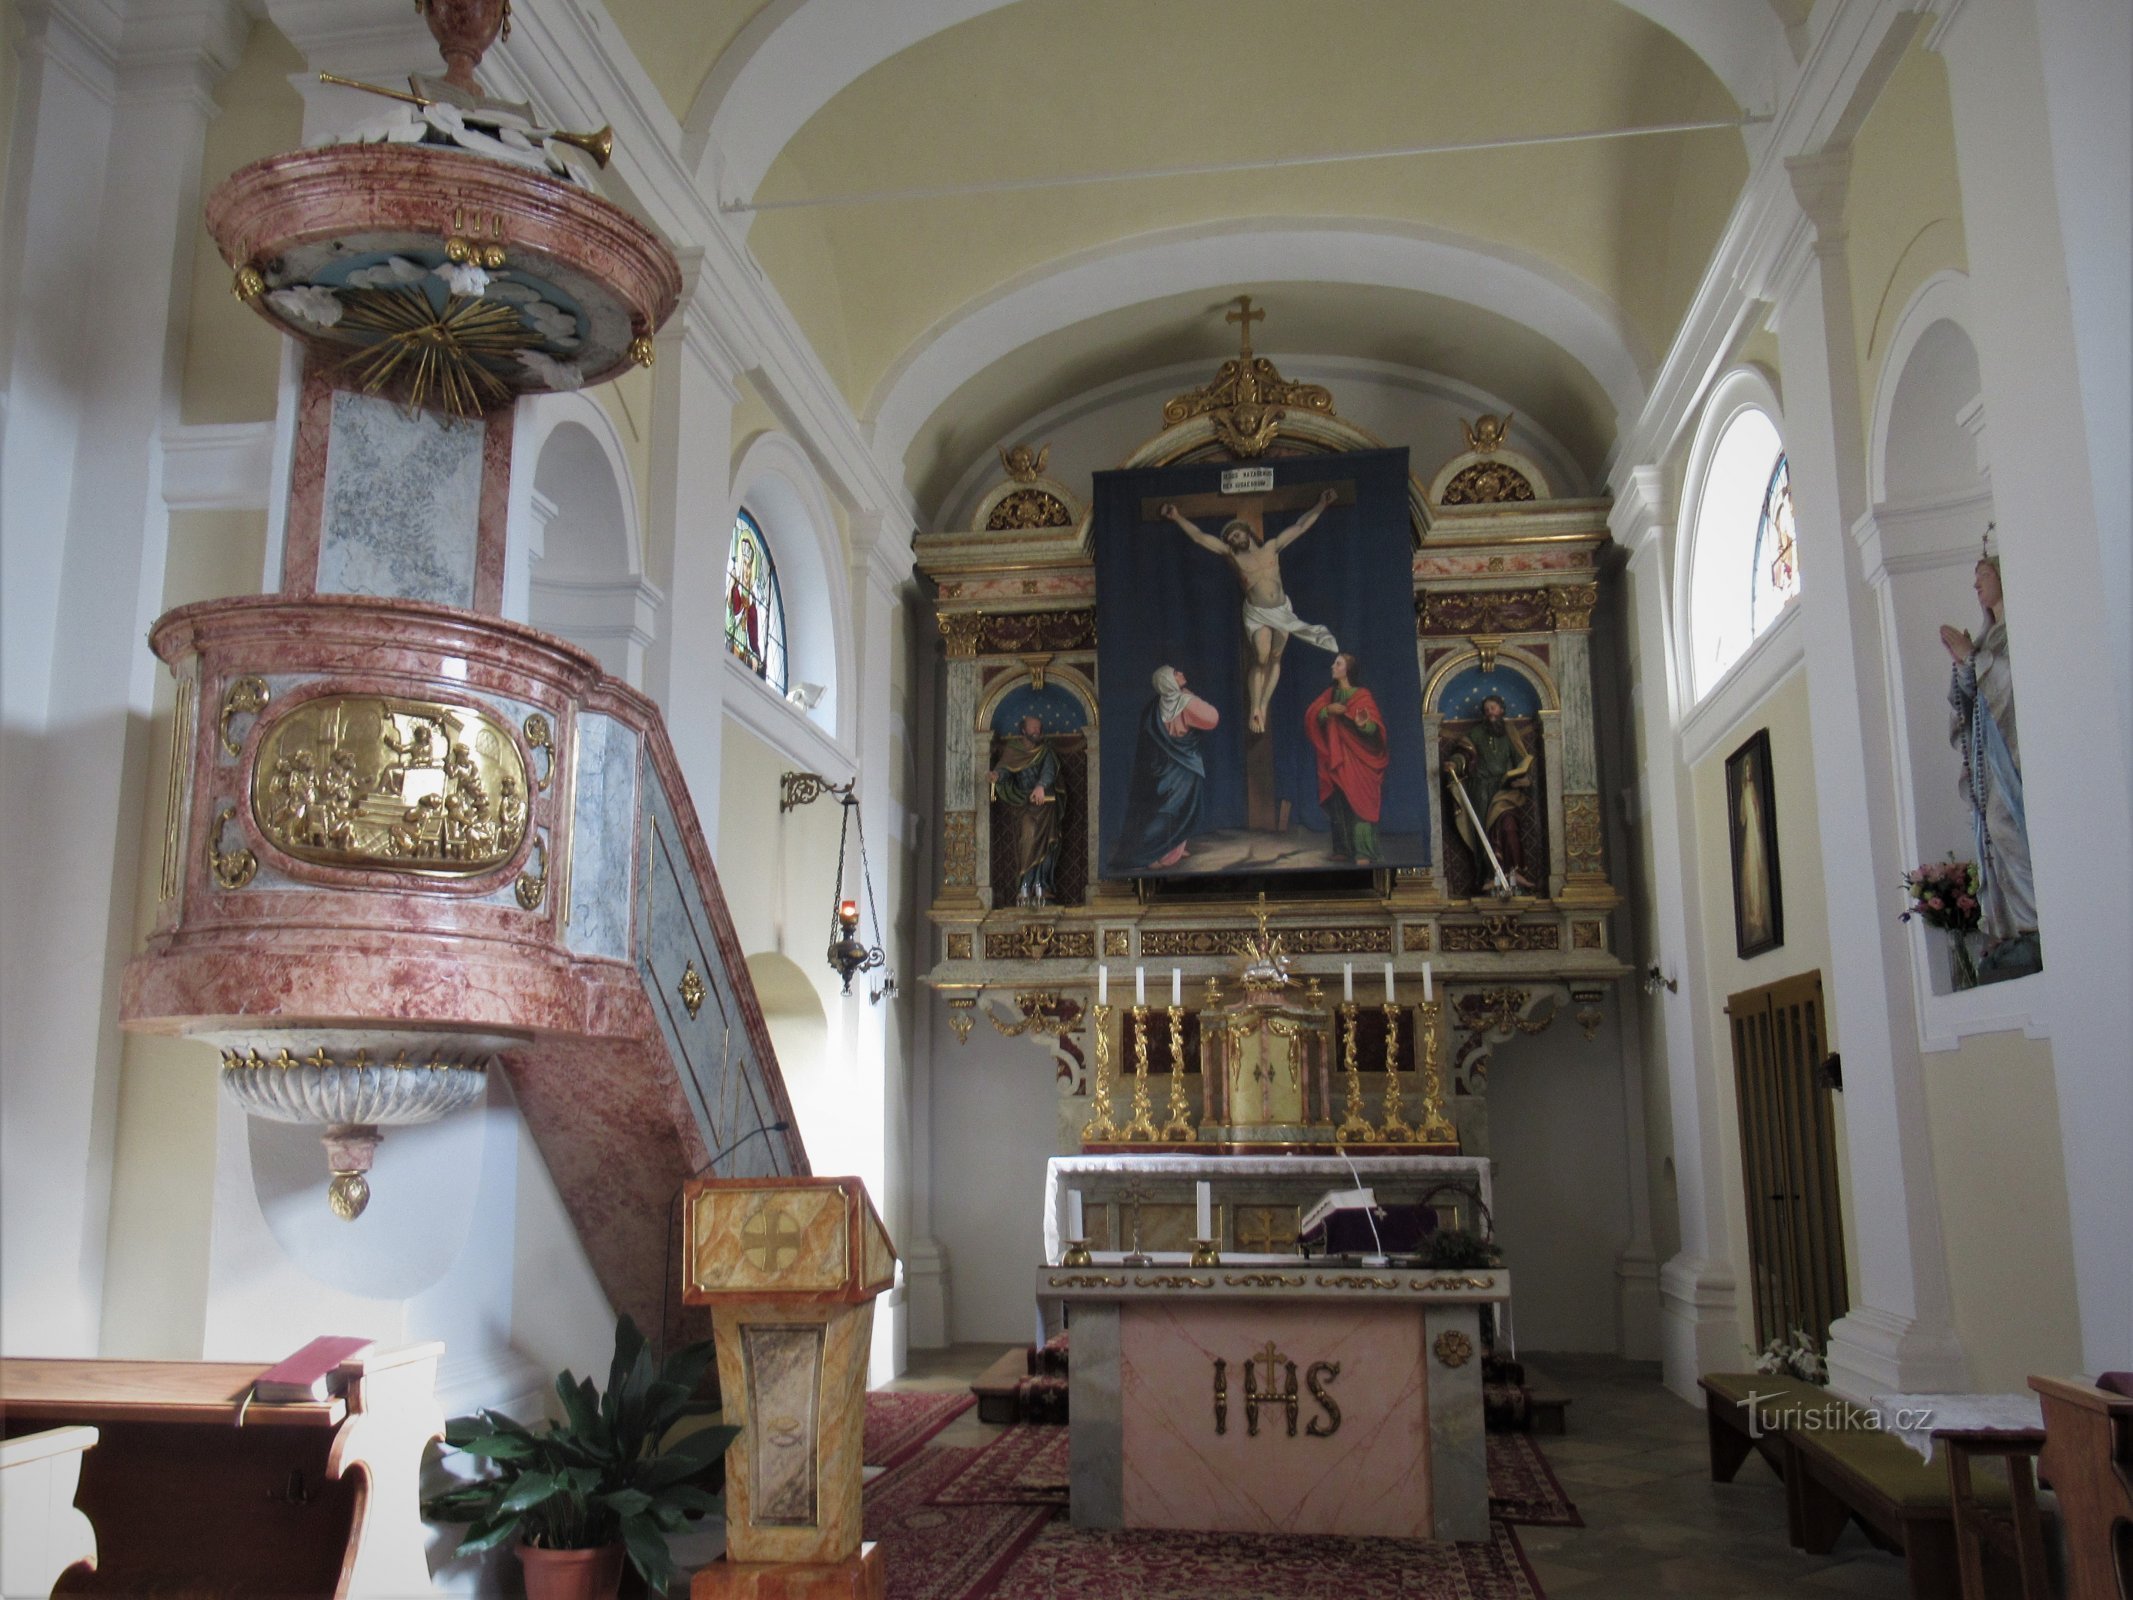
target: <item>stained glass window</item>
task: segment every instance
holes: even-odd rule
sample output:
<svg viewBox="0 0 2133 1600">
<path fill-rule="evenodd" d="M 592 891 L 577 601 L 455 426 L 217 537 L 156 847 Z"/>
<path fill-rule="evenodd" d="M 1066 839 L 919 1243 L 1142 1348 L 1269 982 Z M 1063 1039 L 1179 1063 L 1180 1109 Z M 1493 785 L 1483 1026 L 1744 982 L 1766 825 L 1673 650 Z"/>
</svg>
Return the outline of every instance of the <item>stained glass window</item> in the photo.
<svg viewBox="0 0 2133 1600">
<path fill-rule="evenodd" d="M 744 508 L 736 514 L 727 568 L 728 592 L 724 632 L 728 650 L 781 695 L 787 688 L 784 617 L 775 565 L 759 524 Z"/>
<path fill-rule="evenodd" d="M 1752 404 L 1741 408 L 1725 422 L 1704 462 L 1692 523 L 1690 642 L 1695 696 L 1701 699 L 1779 617 L 1801 588 L 1801 573 L 1788 459 L 1773 418 Z"/>
<path fill-rule="evenodd" d="M 1756 533 L 1751 572 L 1750 624 L 1753 632 L 1758 633 L 1799 590 L 1799 572 L 1792 497 L 1787 456 L 1780 452 L 1765 487 Z"/>
</svg>

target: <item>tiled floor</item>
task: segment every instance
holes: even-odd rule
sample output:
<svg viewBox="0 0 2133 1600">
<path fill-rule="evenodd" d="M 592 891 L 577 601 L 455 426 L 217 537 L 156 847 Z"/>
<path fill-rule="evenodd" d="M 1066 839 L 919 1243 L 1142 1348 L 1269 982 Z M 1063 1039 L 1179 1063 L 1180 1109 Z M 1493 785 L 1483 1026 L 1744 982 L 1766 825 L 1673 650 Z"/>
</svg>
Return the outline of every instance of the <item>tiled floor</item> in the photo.
<svg viewBox="0 0 2133 1600">
<path fill-rule="evenodd" d="M 1871 1548 L 1855 1528 L 1848 1529 L 1830 1556 L 1806 1556 L 1786 1541 L 1782 1487 L 1758 1458 L 1745 1464 L 1733 1485 L 1709 1482 L 1702 1413 L 1660 1386 L 1655 1367 L 1600 1356 L 1528 1356 L 1528 1377 L 1571 1398 L 1568 1436 L 1542 1438 L 1543 1449 L 1587 1525 L 1578 1529 L 1520 1527 L 1517 1533 L 1549 1600 L 1627 1600 L 1656 1594 L 1694 1596 L 1701 1600 L 1777 1600 L 1781 1597 L 1901 1597 L 1907 1593 L 1900 1560 Z M 964 1387 L 1000 1354 L 1000 1346 L 967 1345 L 912 1353 L 910 1370 L 895 1388 L 940 1389 Z M 998 1430 L 978 1422 L 974 1409 L 956 1420 L 935 1442 L 962 1445 L 980 1444 Z"/>
</svg>

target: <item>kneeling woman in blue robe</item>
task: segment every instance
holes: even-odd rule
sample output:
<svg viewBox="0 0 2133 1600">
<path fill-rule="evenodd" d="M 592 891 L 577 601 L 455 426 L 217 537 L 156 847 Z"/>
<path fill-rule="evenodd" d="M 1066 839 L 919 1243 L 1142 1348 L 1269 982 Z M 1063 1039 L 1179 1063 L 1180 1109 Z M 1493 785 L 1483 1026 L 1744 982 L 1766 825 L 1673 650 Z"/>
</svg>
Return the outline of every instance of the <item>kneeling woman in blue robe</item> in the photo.
<svg viewBox="0 0 2133 1600">
<path fill-rule="evenodd" d="M 1155 692 L 1142 715 L 1126 810 L 1112 862 L 1112 871 L 1159 870 L 1174 866 L 1188 854 L 1189 838 L 1199 827 L 1206 770 L 1198 735 L 1220 723 L 1217 710 L 1187 689 L 1184 673 L 1166 665 L 1151 675 Z"/>
</svg>

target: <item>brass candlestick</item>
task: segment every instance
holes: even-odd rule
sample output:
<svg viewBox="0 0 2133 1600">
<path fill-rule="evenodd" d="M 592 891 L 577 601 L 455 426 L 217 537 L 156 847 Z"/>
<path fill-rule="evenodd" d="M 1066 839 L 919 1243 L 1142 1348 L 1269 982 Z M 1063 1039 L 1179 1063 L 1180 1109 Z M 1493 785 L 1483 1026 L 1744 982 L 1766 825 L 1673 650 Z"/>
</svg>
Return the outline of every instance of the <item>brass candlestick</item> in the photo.
<svg viewBox="0 0 2133 1600">
<path fill-rule="evenodd" d="M 1195 1244 L 1190 1260 L 1190 1265 L 1194 1267 L 1208 1267 L 1222 1264 L 1218 1247 L 1214 1241 L 1206 1239 L 1195 1240 Z"/>
<path fill-rule="evenodd" d="M 1095 1058 L 1092 1115 L 1081 1135 L 1085 1143 L 1113 1142 L 1119 1138 L 1119 1131 L 1112 1116 L 1111 1059 L 1109 1024 L 1113 1008 L 1105 1003 L 1094 1007 L 1094 1036 Z"/>
<path fill-rule="evenodd" d="M 1459 1138 L 1456 1126 L 1448 1117 L 1445 1110 L 1439 1060 L 1440 1030 L 1442 1018 L 1442 1002 L 1431 1000 L 1420 1005 L 1420 1043 L 1423 1049 L 1423 1126 L 1420 1136 L 1423 1143 L 1458 1145 Z"/>
<path fill-rule="evenodd" d="M 1093 1258 L 1085 1239 L 1076 1239 L 1068 1241 L 1060 1262 L 1063 1267 L 1087 1267 L 1093 1265 Z"/>
<path fill-rule="evenodd" d="M 1405 1119 L 1402 1093 L 1397 1066 L 1397 1048 L 1401 1010 L 1397 1004 L 1388 1002 L 1382 1007 L 1386 1023 L 1385 1060 L 1386 1081 L 1383 1123 L 1376 1136 L 1381 1142 L 1394 1143 L 1414 1142 L 1415 1130 Z"/>
<path fill-rule="evenodd" d="M 1128 1142 L 1139 1138 L 1154 1142 L 1160 1137 L 1152 1119 L 1152 1108 L 1149 1087 L 1149 1069 L 1147 1045 L 1147 1006 L 1135 1005 L 1131 1010 L 1135 1055 L 1132 1106 L 1133 1115 L 1122 1136 Z"/>
<path fill-rule="evenodd" d="M 1339 1009 L 1345 1028 L 1343 1060 L 1346 1083 L 1346 1104 L 1344 1118 L 1335 1130 L 1335 1143 L 1344 1143 L 1352 1140 L 1370 1142 L 1376 1136 L 1363 1117 L 1363 1095 L 1357 1058 L 1356 1023 L 1358 1007 L 1352 1002 L 1344 1002 Z"/>
<path fill-rule="evenodd" d="M 1174 1005 L 1168 1008 L 1171 1056 L 1170 1061 L 1168 1118 L 1159 1135 L 1164 1140 L 1193 1141 L 1195 1131 L 1190 1121 L 1183 1080 L 1184 1060 L 1183 1026 L 1185 1011 L 1182 1006 Z"/>
</svg>

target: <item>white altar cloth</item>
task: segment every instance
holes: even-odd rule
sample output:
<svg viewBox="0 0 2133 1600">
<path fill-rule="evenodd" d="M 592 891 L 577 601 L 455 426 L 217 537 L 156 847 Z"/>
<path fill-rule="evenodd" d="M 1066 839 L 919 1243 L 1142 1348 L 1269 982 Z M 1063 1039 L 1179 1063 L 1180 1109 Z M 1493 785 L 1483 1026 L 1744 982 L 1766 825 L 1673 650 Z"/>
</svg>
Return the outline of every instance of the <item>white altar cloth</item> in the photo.
<svg viewBox="0 0 2133 1600">
<path fill-rule="evenodd" d="M 1494 1215 L 1489 1161 L 1482 1156 L 1354 1155 L 1347 1161 L 1336 1155 L 1265 1155 L 1223 1156 L 1162 1153 L 1151 1150 L 1148 1154 L 1126 1153 L 1052 1157 L 1048 1162 L 1044 1195 L 1044 1260 L 1057 1265 L 1065 1239 L 1066 1180 L 1078 1176 L 1140 1175 L 1191 1179 L 1271 1177 L 1324 1177 L 1327 1188 L 1348 1188 L 1359 1178 L 1367 1186 L 1374 1177 L 1459 1179 L 1471 1182 L 1490 1214 Z"/>
<path fill-rule="evenodd" d="M 1883 1427 L 1930 1463 L 1935 1457 L 1934 1439 L 1937 1431 L 2030 1433 L 2044 1431 L 2044 1422 L 2040 1397 L 2033 1392 L 2000 1394 L 1932 1393 L 1873 1395 L 1871 1401 Z"/>
</svg>

